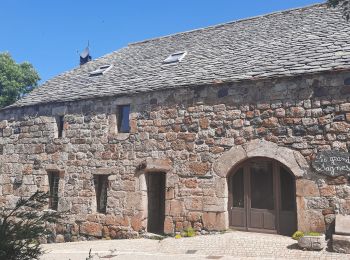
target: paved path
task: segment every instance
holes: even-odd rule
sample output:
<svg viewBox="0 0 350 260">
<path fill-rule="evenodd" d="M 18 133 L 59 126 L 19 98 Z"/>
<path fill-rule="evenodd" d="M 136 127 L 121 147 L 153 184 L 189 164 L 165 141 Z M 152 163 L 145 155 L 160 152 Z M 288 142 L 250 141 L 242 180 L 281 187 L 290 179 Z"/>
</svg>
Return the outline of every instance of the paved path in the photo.
<svg viewBox="0 0 350 260">
<path fill-rule="evenodd" d="M 199 236 L 191 238 L 183 238 L 179 239 L 167 238 L 161 241 L 148 239 L 120 240 L 105 240 L 65 243 L 61 244 L 47 244 L 42 246 L 47 252 L 40 260 L 85 260 L 91 247 L 94 259 L 129 260 L 135 259 L 139 260 L 153 260 L 164 259 L 168 260 L 201 259 L 245 259 L 243 258 L 255 259 L 339 259 L 343 260 L 350 259 L 350 255 L 340 254 L 329 252 L 325 250 L 317 252 L 315 251 L 304 251 L 297 248 L 295 241 L 288 237 L 276 235 L 234 231 L 218 235 Z"/>
</svg>

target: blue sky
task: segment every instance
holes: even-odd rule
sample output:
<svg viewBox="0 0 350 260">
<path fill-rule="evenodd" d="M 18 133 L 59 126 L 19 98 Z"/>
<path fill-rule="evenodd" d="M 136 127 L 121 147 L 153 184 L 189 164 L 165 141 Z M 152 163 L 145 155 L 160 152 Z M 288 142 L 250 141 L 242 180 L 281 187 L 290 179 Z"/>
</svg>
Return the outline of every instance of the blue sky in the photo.
<svg viewBox="0 0 350 260">
<path fill-rule="evenodd" d="M 0 52 L 8 51 L 17 62 L 30 61 L 38 71 L 43 81 L 49 79 L 58 74 L 75 67 L 79 64 L 79 52 L 83 50 L 89 40 L 92 58 L 95 58 L 118 49 L 132 42 L 198 28 L 258 15 L 291 8 L 300 7 L 325 1 L 319 0 L 185 0 L 168 1 L 164 0 L 34 0 L 30 1 L 22 0 L 0 0 L 0 22 L 1 26 L 0 41 Z"/>
</svg>

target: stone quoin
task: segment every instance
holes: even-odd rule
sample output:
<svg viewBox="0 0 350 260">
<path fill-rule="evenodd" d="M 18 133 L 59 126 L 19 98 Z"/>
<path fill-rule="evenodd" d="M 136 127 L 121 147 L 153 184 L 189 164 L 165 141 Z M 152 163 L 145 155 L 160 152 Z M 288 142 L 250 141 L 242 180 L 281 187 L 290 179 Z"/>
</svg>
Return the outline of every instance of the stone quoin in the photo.
<svg viewBox="0 0 350 260">
<path fill-rule="evenodd" d="M 21 196 L 28 196 L 38 190 L 51 191 L 49 209 L 68 212 L 64 224 L 52 226 L 53 234 L 49 241 L 74 241 L 89 238 L 130 238 L 146 231 L 169 234 L 180 232 L 189 227 L 199 232 L 234 229 L 291 235 L 296 230 L 322 232 L 329 236 L 333 233 L 335 215 L 350 215 L 350 191 L 349 176 L 345 171 L 329 174 L 313 164 L 325 151 L 340 153 L 344 159 L 350 153 L 350 26 L 341 16 L 341 10 L 329 8 L 321 4 L 271 14 L 135 43 L 51 79 L 12 105 L 0 111 L 0 208 L 11 208 Z M 347 161 L 332 158 L 332 166 L 347 167 Z"/>
</svg>

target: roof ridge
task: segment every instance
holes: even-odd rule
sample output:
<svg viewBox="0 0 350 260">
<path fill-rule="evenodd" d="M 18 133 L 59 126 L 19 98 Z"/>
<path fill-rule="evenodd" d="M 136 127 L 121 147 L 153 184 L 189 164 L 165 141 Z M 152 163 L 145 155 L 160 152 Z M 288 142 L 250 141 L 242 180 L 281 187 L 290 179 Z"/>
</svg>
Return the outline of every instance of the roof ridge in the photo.
<svg viewBox="0 0 350 260">
<path fill-rule="evenodd" d="M 130 43 L 129 42 L 127 46 L 131 46 L 140 44 L 165 38 L 172 37 L 178 35 L 180 35 L 194 32 L 199 31 L 217 28 L 227 25 L 233 24 L 237 23 L 256 19 L 260 18 L 274 15 L 287 13 L 292 11 L 299 10 L 307 9 L 313 7 L 320 6 L 324 6 L 328 4 L 326 3 L 315 3 L 317 4 L 313 4 L 305 6 L 299 7 L 291 8 L 284 10 L 275 11 L 270 13 L 253 16 L 250 17 L 237 20 L 226 22 L 221 23 L 204 27 L 194 29 L 186 31 L 174 33 L 158 37 L 155 37 L 135 42 Z"/>
</svg>

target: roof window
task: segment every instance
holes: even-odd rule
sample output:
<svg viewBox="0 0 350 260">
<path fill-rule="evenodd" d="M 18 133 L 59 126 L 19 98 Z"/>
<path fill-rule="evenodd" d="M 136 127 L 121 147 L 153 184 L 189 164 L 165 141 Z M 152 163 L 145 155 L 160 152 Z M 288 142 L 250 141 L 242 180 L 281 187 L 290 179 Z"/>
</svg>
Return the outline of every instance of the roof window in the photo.
<svg viewBox="0 0 350 260">
<path fill-rule="evenodd" d="M 175 62 L 179 62 L 186 56 L 187 52 L 181 51 L 183 52 L 177 52 L 172 54 L 163 61 L 164 64 L 175 63 Z"/>
<path fill-rule="evenodd" d="M 106 72 L 112 68 L 112 65 L 103 65 L 101 66 L 97 69 L 91 72 L 90 72 L 89 76 L 97 76 L 105 74 Z"/>
</svg>

